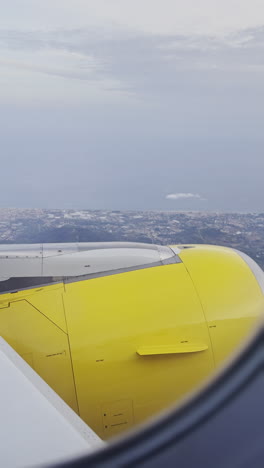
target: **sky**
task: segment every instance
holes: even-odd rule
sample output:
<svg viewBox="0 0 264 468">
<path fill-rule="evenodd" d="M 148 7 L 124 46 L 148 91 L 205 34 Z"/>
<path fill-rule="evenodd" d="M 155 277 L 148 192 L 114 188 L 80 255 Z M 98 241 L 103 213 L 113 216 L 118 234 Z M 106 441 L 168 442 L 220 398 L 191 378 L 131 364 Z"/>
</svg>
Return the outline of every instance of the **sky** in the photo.
<svg viewBox="0 0 264 468">
<path fill-rule="evenodd" d="M 0 207 L 144 210 L 263 211 L 264 185 L 263 123 L 264 117 L 264 0 L 86 0 L 0 0 L 0 156 L 1 166 Z"/>
</svg>

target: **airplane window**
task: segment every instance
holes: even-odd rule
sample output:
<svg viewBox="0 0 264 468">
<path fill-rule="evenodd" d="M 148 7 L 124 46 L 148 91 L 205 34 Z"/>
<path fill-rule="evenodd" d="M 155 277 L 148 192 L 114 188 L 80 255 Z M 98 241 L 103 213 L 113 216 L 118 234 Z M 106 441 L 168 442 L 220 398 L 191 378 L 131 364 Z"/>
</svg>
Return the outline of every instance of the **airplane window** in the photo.
<svg viewBox="0 0 264 468">
<path fill-rule="evenodd" d="M 264 8 L 258 0 L 236 2 L 200 0 L 198 9 L 195 0 L 180 1 L 62 0 L 15 0 L 2 8 L 0 23 L 0 114 L 1 164 L 0 209 L 0 364 L 10 376 L 13 361 L 18 367 L 13 388 L 25 385 L 19 373 L 28 378 L 43 419 L 45 414 L 55 418 L 52 427 L 59 423 L 49 408 L 60 407 L 75 435 L 64 435 L 77 441 L 72 453 L 84 448 L 77 440 L 83 431 L 90 440 L 107 444 L 183 401 L 217 375 L 234 357 L 260 325 L 264 309 L 263 115 L 263 38 Z"/>
</svg>

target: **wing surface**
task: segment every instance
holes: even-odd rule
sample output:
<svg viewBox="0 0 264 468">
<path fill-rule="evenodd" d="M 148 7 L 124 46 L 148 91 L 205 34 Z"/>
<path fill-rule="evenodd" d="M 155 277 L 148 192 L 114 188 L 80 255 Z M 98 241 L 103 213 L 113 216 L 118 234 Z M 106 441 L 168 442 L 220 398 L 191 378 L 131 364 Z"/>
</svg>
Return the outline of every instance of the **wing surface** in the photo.
<svg viewBox="0 0 264 468">
<path fill-rule="evenodd" d="M 0 398 L 0 413 L 1 417 L 0 432 L 1 445 L 0 456 L 0 466 L 7 468 L 38 466 L 43 466 L 47 464 L 54 464 L 73 457 L 90 453 L 102 444 L 101 440 L 35 372 L 0 336 L 0 373 L 1 377 Z"/>
</svg>

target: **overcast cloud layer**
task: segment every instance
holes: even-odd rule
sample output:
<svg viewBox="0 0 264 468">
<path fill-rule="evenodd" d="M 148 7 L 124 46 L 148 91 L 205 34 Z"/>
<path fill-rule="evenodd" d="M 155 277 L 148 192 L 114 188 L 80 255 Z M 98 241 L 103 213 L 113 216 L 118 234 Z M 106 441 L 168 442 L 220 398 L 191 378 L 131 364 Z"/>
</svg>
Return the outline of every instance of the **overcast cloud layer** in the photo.
<svg viewBox="0 0 264 468">
<path fill-rule="evenodd" d="M 196 1 L 154 1 L 53 0 L 39 1 L 13 0 L 1 8 L 0 31 L 0 125 L 2 182 L 0 188 L 0 206 L 29 207 L 64 207 L 113 209 L 216 210 L 263 211 L 264 187 L 263 183 L 264 163 L 263 151 L 264 7 L 260 1 L 200 1 L 198 9 Z"/>
</svg>

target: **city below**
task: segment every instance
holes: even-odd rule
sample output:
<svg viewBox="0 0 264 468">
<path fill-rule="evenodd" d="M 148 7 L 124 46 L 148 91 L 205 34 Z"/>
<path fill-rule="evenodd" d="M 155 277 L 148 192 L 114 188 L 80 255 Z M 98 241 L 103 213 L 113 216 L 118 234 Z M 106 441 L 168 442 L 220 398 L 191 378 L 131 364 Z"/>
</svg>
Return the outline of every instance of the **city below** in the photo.
<svg viewBox="0 0 264 468">
<path fill-rule="evenodd" d="M 245 214 L 237 213 L 189 212 L 127 211 L 78 210 L 18 209 L 11 209 L 1 208 L 0 213 L 0 243 L 29 243 L 123 241 L 154 243 L 166 245 L 181 244 L 213 244 L 233 247 L 246 253 L 256 260 L 259 265 L 264 269 L 264 213 L 249 213 Z"/>
</svg>

